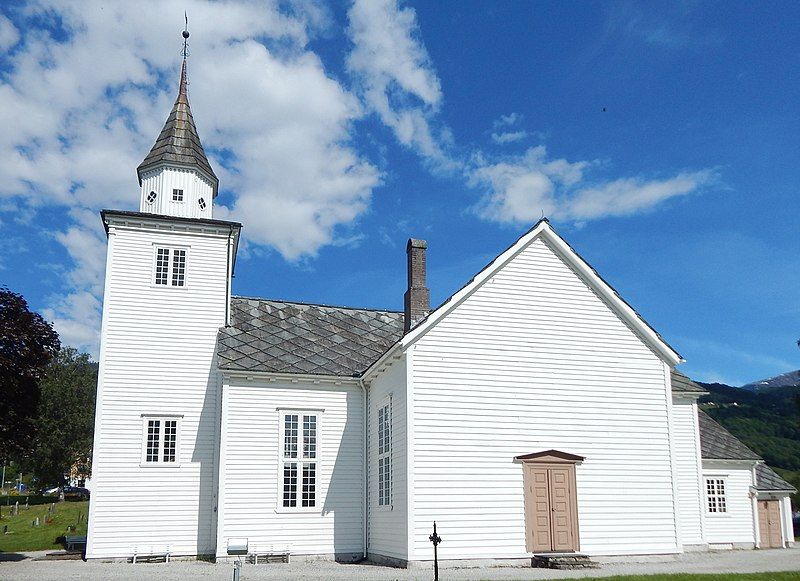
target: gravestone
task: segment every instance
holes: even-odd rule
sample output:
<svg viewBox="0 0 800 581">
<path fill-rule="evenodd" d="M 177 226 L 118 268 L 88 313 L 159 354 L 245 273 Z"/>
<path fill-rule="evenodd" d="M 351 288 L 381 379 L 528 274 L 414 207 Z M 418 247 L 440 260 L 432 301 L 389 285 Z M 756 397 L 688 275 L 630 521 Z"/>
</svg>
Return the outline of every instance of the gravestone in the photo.
<svg viewBox="0 0 800 581">
<path fill-rule="evenodd" d="M 25 508 L 26 511 L 29 510 L 29 499 L 30 498 L 26 497 Z"/>
<path fill-rule="evenodd" d="M 40 518 L 38 517 L 36 517 L 33 522 L 32 526 L 38 527 L 39 525 L 40 527 Z"/>
<path fill-rule="evenodd" d="M 8 525 L 4 525 L 3 528 L 3 534 L 6 535 L 8 534 Z"/>
<path fill-rule="evenodd" d="M 14 516 L 18 516 L 19 508 L 19 503 L 20 502 L 16 501 L 14 507 Z"/>
</svg>

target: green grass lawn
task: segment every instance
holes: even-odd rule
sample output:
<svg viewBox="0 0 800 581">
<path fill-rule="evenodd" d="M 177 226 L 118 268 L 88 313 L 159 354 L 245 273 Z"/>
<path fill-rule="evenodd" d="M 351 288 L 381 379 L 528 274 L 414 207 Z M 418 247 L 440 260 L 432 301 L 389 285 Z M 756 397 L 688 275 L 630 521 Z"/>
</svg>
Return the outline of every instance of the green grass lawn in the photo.
<svg viewBox="0 0 800 581">
<path fill-rule="evenodd" d="M 0 519 L 0 552 L 6 553 L 10 552 L 63 549 L 62 545 L 57 543 L 56 539 L 65 535 L 69 526 L 75 526 L 76 530 L 69 535 L 86 535 L 87 525 L 88 502 L 58 502 L 56 506 L 56 512 L 51 523 L 45 524 L 45 519 L 50 505 L 31 506 L 27 511 L 21 505 L 18 517 L 11 517 L 11 507 L 2 506 L 2 519 Z M 38 515 L 41 525 L 37 527 L 31 525 Z M 3 526 L 8 526 L 8 534 L 2 535 Z M 82 515 L 82 522 L 78 523 L 79 514 Z"/>
<path fill-rule="evenodd" d="M 682 573 L 674 575 L 630 575 L 611 577 L 596 577 L 586 578 L 581 581 L 727 581 L 730 579 L 736 581 L 797 581 L 800 577 L 800 571 L 790 571 L 781 573 L 726 573 L 723 575 L 705 575 L 686 573 Z"/>
</svg>

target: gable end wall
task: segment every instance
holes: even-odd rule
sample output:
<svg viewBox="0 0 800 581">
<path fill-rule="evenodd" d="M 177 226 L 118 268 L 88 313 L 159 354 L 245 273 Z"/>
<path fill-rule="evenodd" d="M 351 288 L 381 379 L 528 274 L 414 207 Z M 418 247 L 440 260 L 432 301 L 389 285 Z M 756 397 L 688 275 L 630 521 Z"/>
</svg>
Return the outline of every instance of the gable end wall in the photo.
<svg viewBox="0 0 800 581">
<path fill-rule="evenodd" d="M 522 469 L 513 457 L 550 448 L 587 457 L 576 469 L 581 551 L 595 555 L 678 552 L 669 427 L 670 392 L 668 366 L 637 336 L 541 238 L 537 238 L 425 334 L 414 344 L 413 379 L 414 529 L 411 533 L 414 558 L 428 558 L 430 530 L 434 519 L 445 542 L 438 548 L 441 559 L 526 557 Z"/>
</svg>

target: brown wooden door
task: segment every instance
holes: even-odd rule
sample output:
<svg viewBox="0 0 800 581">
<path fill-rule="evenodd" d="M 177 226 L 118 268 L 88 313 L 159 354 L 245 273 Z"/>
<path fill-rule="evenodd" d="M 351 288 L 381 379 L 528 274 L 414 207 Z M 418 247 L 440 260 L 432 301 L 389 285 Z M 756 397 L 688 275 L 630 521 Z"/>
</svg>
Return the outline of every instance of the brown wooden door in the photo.
<svg viewBox="0 0 800 581">
<path fill-rule="evenodd" d="M 574 552 L 578 550 L 577 511 L 575 491 L 575 466 L 545 466 L 530 464 L 525 466 L 524 476 L 525 486 L 526 529 L 526 547 L 529 552 Z"/>
<path fill-rule="evenodd" d="M 780 503 L 776 500 L 760 500 L 758 503 L 758 512 L 760 535 L 760 548 L 779 548 L 783 547 L 782 540 L 780 509 Z"/>
</svg>

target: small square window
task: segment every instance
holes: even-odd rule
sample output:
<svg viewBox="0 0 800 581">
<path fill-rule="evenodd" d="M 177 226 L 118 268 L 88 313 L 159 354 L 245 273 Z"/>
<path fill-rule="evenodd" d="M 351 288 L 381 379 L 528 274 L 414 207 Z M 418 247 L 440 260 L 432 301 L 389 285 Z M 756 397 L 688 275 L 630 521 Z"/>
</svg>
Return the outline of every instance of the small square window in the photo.
<svg viewBox="0 0 800 581">
<path fill-rule="evenodd" d="M 706 478 L 707 513 L 727 513 L 727 506 L 725 484 L 725 480 L 722 478 Z"/>
<path fill-rule="evenodd" d="M 157 247 L 156 250 L 154 276 L 154 284 L 160 286 L 165 286 L 184 287 L 186 283 L 186 272 L 187 250 L 180 248 L 173 248 Z"/>
<path fill-rule="evenodd" d="M 144 436 L 143 449 L 143 459 L 145 464 L 177 464 L 178 458 L 179 418 L 171 417 L 158 417 L 152 416 L 143 418 Z"/>
<path fill-rule="evenodd" d="M 182 202 L 184 199 L 183 194 L 183 190 L 181 189 L 173 189 L 173 201 Z"/>
</svg>

